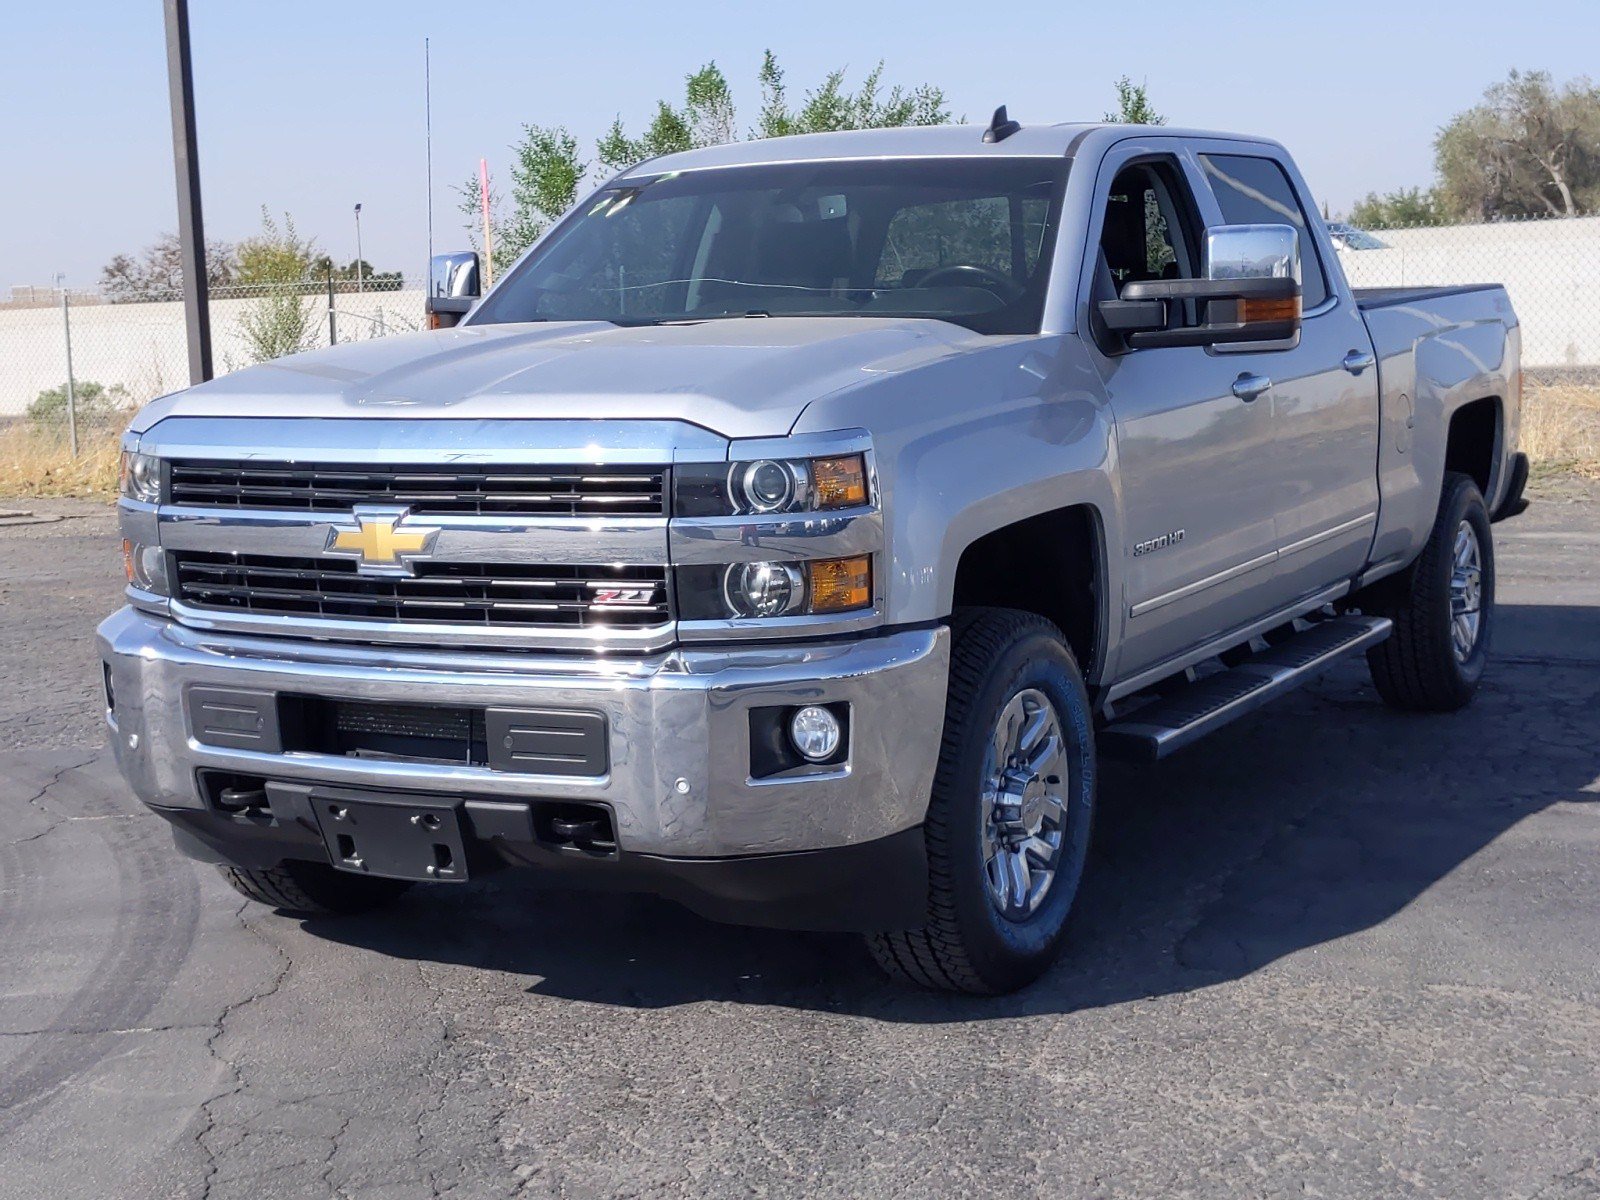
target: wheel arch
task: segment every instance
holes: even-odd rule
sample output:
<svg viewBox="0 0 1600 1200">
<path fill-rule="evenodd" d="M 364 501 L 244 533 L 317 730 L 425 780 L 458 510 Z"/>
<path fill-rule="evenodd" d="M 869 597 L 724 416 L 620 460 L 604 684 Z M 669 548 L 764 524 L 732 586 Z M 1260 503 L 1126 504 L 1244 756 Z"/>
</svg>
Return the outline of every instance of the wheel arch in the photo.
<svg viewBox="0 0 1600 1200">
<path fill-rule="evenodd" d="M 1099 681 L 1106 661 L 1110 635 L 1109 555 L 1105 520 L 1100 507 L 1087 501 L 1038 512 L 1001 524 L 967 540 L 956 555 L 947 610 L 979 606 L 1017 609 L 1044 617 L 1062 630 L 1088 682 Z"/>
<path fill-rule="evenodd" d="M 1458 472 L 1472 477 L 1487 504 L 1494 505 L 1504 438 L 1504 406 L 1501 397 L 1490 395 L 1464 402 L 1451 413 L 1447 430 L 1444 461 L 1444 473 Z"/>
</svg>

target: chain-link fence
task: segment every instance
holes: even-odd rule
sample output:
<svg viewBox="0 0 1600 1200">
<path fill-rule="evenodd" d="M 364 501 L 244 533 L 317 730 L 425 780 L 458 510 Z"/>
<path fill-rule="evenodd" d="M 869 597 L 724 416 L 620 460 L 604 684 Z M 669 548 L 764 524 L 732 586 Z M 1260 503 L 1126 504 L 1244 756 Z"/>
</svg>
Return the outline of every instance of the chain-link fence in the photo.
<svg viewBox="0 0 1600 1200">
<path fill-rule="evenodd" d="M 1569 469 L 1600 478 L 1600 217 L 1596 216 L 1365 230 L 1335 223 L 1330 226 L 1346 274 L 1353 287 L 1407 287 L 1495 282 L 1505 285 L 1520 321 L 1525 387 L 1521 443 L 1537 464 L 1548 469 Z"/>
<path fill-rule="evenodd" d="M 1538 463 L 1600 473 L 1600 216 L 1582 218 L 1369 230 L 1334 223 L 1331 227 L 1344 270 L 1355 288 L 1500 282 L 1506 285 L 1521 321 L 1526 386 L 1523 443 Z M 9 300 L 0 292 L 0 464 L 2 491 L 69 490 L 103 479 L 117 433 L 138 406 L 188 383 L 182 296 L 157 294 L 132 300 L 95 291 L 63 293 L 50 289 L 12 288 Z M 388 281 L 351 282 L 310 280 L 300 285 L 214 288 L 210 299 L 215 365 L 219 374 L 300 349 L 415 330 L 424 322 L 421 289 L 385 290 Z"/>
<path fill-rule="evenodd" d="M 134 299 L 94 291 L 15 287 L 0 295 L 0 437 L 5 443 L 4 461 L 0 461 L 0 487 L 11 492 L 77 490 L 103 479 L 117 436 L 137 408 L 154 398 L 187 386 L 189 380 L 184 308 L 181 292 L 147 292 Z M 214 366 L 219 374 L 300 350 L 418 330 L 424 322 L 422 289 L 396 289 L 384 282 L 310 281 L 300 284 L 219 287 L 209 294 Z"/>
</svg>

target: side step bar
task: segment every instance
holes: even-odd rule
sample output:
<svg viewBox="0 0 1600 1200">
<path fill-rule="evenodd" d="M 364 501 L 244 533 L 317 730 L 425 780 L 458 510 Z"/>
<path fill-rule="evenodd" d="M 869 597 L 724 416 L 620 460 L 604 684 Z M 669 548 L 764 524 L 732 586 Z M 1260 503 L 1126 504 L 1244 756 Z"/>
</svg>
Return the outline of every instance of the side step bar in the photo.
<svg viewBox="0 0 1600 1200">
<path fill-rule="evenodd" d="M 1237 667 L 1201 678 L 1128 714 L 1103 728 L 1097 742 L 1106 757 L 1153 762 L 1165 757 L 1320 674 L 1344 656 L 1365 649 L 1388 638 L 1393 622 L 1381 617 L 1347 615 L 1320 622 L 1255 655 Z"/>
</svg>

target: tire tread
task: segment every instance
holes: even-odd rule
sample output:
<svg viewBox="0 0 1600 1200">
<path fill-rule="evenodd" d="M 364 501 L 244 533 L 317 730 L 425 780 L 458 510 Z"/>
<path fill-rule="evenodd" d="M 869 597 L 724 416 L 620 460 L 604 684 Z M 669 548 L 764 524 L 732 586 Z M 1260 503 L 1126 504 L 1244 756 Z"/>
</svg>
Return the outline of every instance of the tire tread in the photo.
<svg viewBox="0 0 1600 1200">
<path fill-rule="evenodd" d="M 867 946 L 880 967 L 893 978 L 931 989 L 992 995 L 997 989 L 985 981 L 973 961 L 960 928 L 955 905 L 950 823 L 958 799 L 950 793 L 954 765 L 971 733 L 970 711 L 992 666 L 1014 640 L 1032 633 L 1043 633 L 1066 644 L 1057 626 L 1042 617 L 1016 609 L 960 609 L 951 621 L 952 645 L 947 705 L 938 765 L 925 827 L 929 863 L 928 910 L 925 926 L 912 930 L 867 935 Z"/>
<path fill-rule="evenodd" d="M 1367 652 L 1369 668 L 1378 693 L 1393 708 L 1417 712 L 1445 712 L 1459 709 L 1471 699 L 1474 688 L 1463 683 L 1456 665 L 1448 621 L 1442 624 L 1436 619 L 1441 603 L 1448 612 L 1448 572 L 1441 572 L 1441 556 L 1452 556 L 1459 494 L 1469 490 L 1468 506 L 1484 504 L 1470 475 L 1453 472 L 1446 474 L 1437 516 L 1422 554 L 1390 591 L 1390 600 L 1377 608 L 1395 624 L 1391 636 Z"/>
<path fill-rule="evenodd" d="M 344 878 L 335 873 L 333 868 L 322 864 L 286 860 L 273 868 L 256 869 L 232 866 L 219 866 L 220 873 L 236 891 L 250 899 L 288 913 L 310 916 L 348 914 L 366 911 L 389 902 L 411 886 L 405 881 L 354 876 Z"/>
</svg>

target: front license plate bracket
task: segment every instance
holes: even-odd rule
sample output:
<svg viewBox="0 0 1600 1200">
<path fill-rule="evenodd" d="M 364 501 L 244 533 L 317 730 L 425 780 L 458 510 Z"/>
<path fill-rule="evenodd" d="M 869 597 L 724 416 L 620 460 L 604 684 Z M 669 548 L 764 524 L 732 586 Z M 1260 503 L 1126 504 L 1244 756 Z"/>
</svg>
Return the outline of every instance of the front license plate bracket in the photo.
<svg viewBox="0 0 1600 1200">
<path fill-rule="evenodd" d="M 460 882 L 467 880 L 468 873 L 458 805 L 449 802 L 413 800 L 399 795 L 378 799 L 321 791 L 312 793 L 311 802 L 333 867 L 350 873 L 420 881 Z"/>
</svg>

